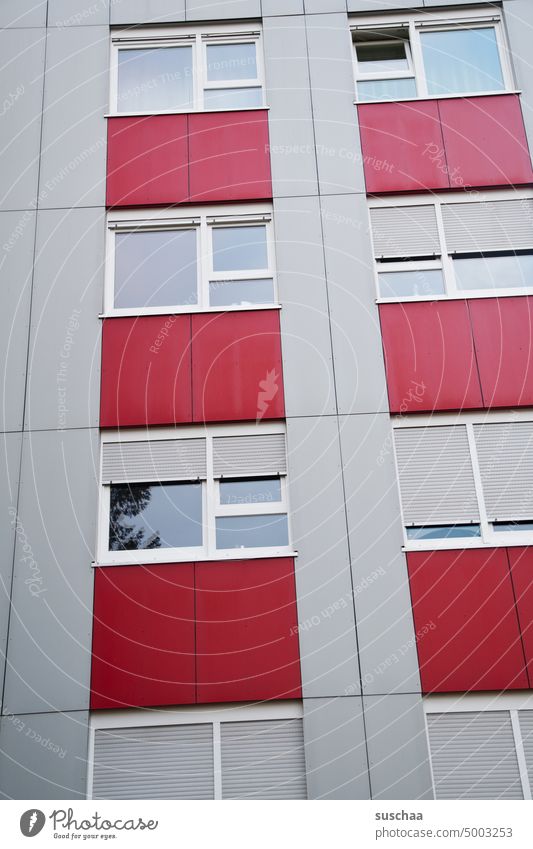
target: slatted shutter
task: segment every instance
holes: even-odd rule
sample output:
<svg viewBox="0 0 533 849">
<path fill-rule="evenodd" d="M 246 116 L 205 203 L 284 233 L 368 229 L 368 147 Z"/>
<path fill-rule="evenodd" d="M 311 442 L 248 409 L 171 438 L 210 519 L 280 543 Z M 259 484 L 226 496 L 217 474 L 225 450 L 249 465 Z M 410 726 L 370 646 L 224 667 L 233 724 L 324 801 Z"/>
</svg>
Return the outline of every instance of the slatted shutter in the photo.
<svg viewBox="0 0 533 849">
<path fill-rule="evenodd" d="M 221 724 L 222 797 L 226 799 L 303 799 L 307 798 L 302 719 L 226 723 Z"/>
<path fill-rule="evenodd" d="M 460 252 L 473 252 L 491 250 L 515 250 L 533 247 L 533 199 L 513 199 L 515 200 L 443 204 L 442 209 L 447 249 L 449 253 Z"/>
<path fill-rule="evenodd" d="M 192 480 L 206 477 L 206 440 L 202 438 L 143 441 L 107 442 L 103 444 L 102 472 L 102 483 L 111 483 L 140 481 L 153 482 L 168 480 Z"/>
<path fill-rule="evenodd" d="M 467 523 L 479 521 L 479 513 L 466 428 L 462 426 L 402 428 L 395 430 L 395 442 L 404 519 L 407 525 L 421 525 Z"/>
<path fill-rule="evenodd" d="M 518 712 L 520 731 L 521 731 L 522 741 L 528 776 L 531 790 L 533 790 L 533 710 L 523 710 Z"/>
<path fill-rule="evenodd" d="M 523 799 L 523 794 L 509 711 L 487 711 L 483 712 L 455 712 L 427 715 L 436 799 Z"/>
<path fill-rule="evenodd" d="M 533 519 L 533 422 L 516 422 L 510 422 L 475 425 L 474 430 L 488 521 Z"/>
<path fill-rule="evenodd" d="M 242 436 L 218 437 L 213 438 L 213 460 L 215 477 L 227 476 L 234 477 L 286 474 L 286 460 L 285 437 L 284 433 Z"/>
<path fill-rule="evenodd" d="M 371 208 L 370 213 L 374 246 L 374 251 L 376 259 L 398 257 L 404 258 L 420 256 L 441 255 L 441 249 L 434 206 L 430 205 Z"/>
<path fill-rule="evenodd" d="M 214 799 L 213 733 L 211 724 L 181 725 L 96 730 L 94 748 L 93 799 Z"/>
</svg>

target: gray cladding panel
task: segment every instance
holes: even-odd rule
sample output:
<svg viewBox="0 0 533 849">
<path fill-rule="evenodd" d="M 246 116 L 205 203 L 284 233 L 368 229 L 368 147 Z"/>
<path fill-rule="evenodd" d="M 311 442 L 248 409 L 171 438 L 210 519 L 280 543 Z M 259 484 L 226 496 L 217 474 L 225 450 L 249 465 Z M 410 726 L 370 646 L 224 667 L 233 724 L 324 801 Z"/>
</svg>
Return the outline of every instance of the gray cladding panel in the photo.
<svg viewBox="0 0 533 849">
<path fill-rule="evenodd" d="M 533 76 L 531 64 L 531 32 L 533 25 L 533 8 L 530 0 L 504 0 L 505 23 L 511 49 L 514 74 L 517 87 L 521 92 L 521 99 L 522 109 L 530 150 L 533 149 Z"/>
<path fill-rule="evenodd" d="M 0 27 L 42 27 L 46 26 L 47 7 L 47 0 L 2 0 L 0 7 Z"/>
<path fill-rule="evenodd" d="M 108 25 L 109 21 L 109 6 L 110 0 L 48 0 L 48 27 L 58 27 Z M 121 0 L 111 0 L 112 9 L 119 4 Z M 129 5 L 133 5 L 134 0 L 128 0 Z"/>
<path fill-rule="evenodd" d="M 0 452 L 0 479 L 3 485 L 0 489 L 0 706 L 3 696 L 4 672 L 9 610 L 15 539 L 17 528 L 17 508 L 20 456 L 22 437 L 20 433 L 2 434 L 2 442 Z"/>
<path fill-rule="evenodd" d="M 132 24 L 180 22 L 185 20 L 185 0 L 111 0 L 111 24 Z"/>
<path fill-rule="evenodd" d="M 203 20 L 214 21 L 225 19 L 254 18 L 261 18 L 261 4 L 260 0 L 186 0 L 186 21 L 199 21 Z"/>
</svg>

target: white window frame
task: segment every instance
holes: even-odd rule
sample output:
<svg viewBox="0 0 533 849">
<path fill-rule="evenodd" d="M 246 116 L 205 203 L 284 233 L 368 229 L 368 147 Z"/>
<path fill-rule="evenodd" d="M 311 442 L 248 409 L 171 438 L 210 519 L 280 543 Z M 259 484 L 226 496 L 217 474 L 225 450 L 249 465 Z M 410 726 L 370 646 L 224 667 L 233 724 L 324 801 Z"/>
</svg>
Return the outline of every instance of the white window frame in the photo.
<svg viewBox="0 0 533 849">
<path fill-rule="evenodd" d="M 510 423 L 529 422 L 533 421 L 533 413 L 530 409 L 501 411 L 424 414 L 417 414 L 416 418 L 399 415 L 392 417 L 393 431 L 405 428 L 420 428 L 450 426 L 465 426 L 469 444 L 473 475 L 480 520 L 470 523 L 458 522 L 459 525 L 467 524 L 480 525 L 480 537 L 472 537 L 420 540 L 407 539 L 406 527 L 422 527 L 405 522 L 401 490 L 399 469 L 394 438 L 393 439 L 393 450 L 400 503 L 400 510 L 404 539 L 403 550 L 407 552 L 414 551 L 452 550 L 472 548 L 491 548 L 525 546 L 533 546 L 533 531 L 495 531 L 487 518 L 480 469 L 477 454 L 473 429 L 475 424 Z M 428 521 L 427 526 L 431 527 L 441 525 L 448 527 L 454 522 L 441 523 Z"/>
<path fill-rule="evenodd" d="M 509 200 L 533 199 L 533 190 L 527 188 L 516 190 L 506 190 L 435 193 L 430 196 L 420 194 L 388 196 L 384 198 L 376 196 L 368 196 L 368 209 L 415 206 L 434 206 L 440 245 L 440 255 L 431 260 L 426 259 L 420 260 L 413 259 L 405 262 L 391 260 L 381 263 L 376 256 L 372 227 L 369 219 L 369 231 L 374 259 L 374 272 L 377 297 L 375 303 L 389 303 L 488 298 L 533 295 L 533 286 L 526 287 L 478 289 L 474 290 L 458 289 L 455 275 L 454 256 L 460 258 L 462 254 L 451 254 L 447 249 L 442 210 L 446 204 L 495 202 Z M 379 274 L 396 271 L 420 271 L 441 268 L 443 273 L 445 293 L 439 294 L 390 297 L 382 297 L 379 282 Z M 530 231 L 532 235 L 531 250 L 533 253 L 533 223 Z M 490 258 L 490 252 L 484 251 L 485 259 Z M 496 255 L 501 254 L 502 250 L 496 251 Z M 428 255 L 434 253 L 428 250 Z"/>
<path fill-rule="evenodd" d="M 392 38 L 366 42 L 376 46 L 388 45 L 392 42 L 399 41 L 404 44 L 406 58 L 408 65 L 408 69 L 403 71 L 389 72 L 384 77 L 384 72 L 364 72 L 364 63 L 359 62 L 357 55 L 357 45 L 354 40 L 355 64 L 356 78 L 358 82 L 373 81 L 385 81 L 403 79 L 413 79 L 416 89 L 417 83 L 415 70 L 409 38 Z M 371 102 L 369 101 L 360 101 L 363 102 Z"/>
<path fill-rule="evenodd" d="M 87 774 L 87 799 L 92 799 L 94 764 L 95 734 L 96 730 L 130 728 L 149 728 L 172 725 L 209 724 L 213 729 L 214 765 L 214 799 L 222 799 L 221 737 L 220 728 L 222 723 L 257 721 L 283 721 L 303 718 L 303 704 L 298 701 L 277 701 L 268 703 L 255 704 L 229 703 L 223 705 L 183 707 L 172 707 L 155 709 L 105 710 L 91 713 L 90 719 Z"/>
<path fill-rule="evenodd" d="M 276 510 L 247 510 L 251 505 L 237 505 L 241 509 L 231 515 L 252 515 L 256 513 L 269 513 L 287 515 L 289 542 L 288 546 L 257 547 L 222 549 L 216 549 L 216 515 L 227 515 L 219 504 L 218 491 L 218 480 L 213 471 L 213 438 L 221 436 L 241 436 L 286 433 L 285 424 L 278 422 L 269 422 L 252 425 L 195 425 L 176 428 L 158 427 L 145 430 L 141 437 L 138 429 L 104 430 L 101 434 L 99 514 L 97 538 L 97 566 L 128 565 L 154 563 L 251 559 L 298 556 L 291 543 L 292 539 L 288 491 L 285 473 L 281 472 L 283 502 L 275 502 Z M 203 546 L 191 548 L 169 548 L 120 551 L 109 551 L 110 484 L 102 482 L 103 445 L 108 442 L 138 442 L 142 437 L 147 441 L 194 438 L 205 437 L 207 444 L 207 476 L 202 481 L 202 510 Z M 255 475 L 241 475 L 236 478 L 253 477 L 260 479 L 273 476 L 262 473 Z M 161 484 L 173 484 L 173 480 L 164 480 Z M 226 475 L 227 480 L 234 480 Z M 268 505 L 252 505 L 263 507 Z"/>
<path fill-rule="evenodd" d="M 442 694 L 426 696 L 422 699 L 425 721 L 425 727 L 428 750 L 430 754 L 430 763 L 433 789 L 435 794 L 435 784 L 431 754 L 428 718 L 431 714 L 495 711 L 508 712 L 510 716 L 524 800 L 532 800 L 532 789 L 530 784 L 523 746 L 523 741 L 519 721 L 518 712 L 524 710 L 533 710 L 533 694 L 517 692 L 511 693 L 496 693 L 487 693 Z"/>
<path fill-rule="evenodd" d="M 181 314 L 270 309 L 279 309 L 275 263 L 275 242 L 272 204 L 224 204 L 216 207 L 204 206 L 191 206 L 186 209 L 152 208 L 108 211 L 105 266 L 104 308 L 103 317 Z M 194 304 L 171 304 L 164 306 L 115 308 L 114 303 L 115 277 L 115 234 L 123 232 L 163 230 L 197 229 L 197 290 L 198 302 Z M 211 232 L 216 227 L 266 225 L 268 268 L 243 271 L 214 272 Z M 209 283 L 230 280 L 266 279 L 273 279 L 273 303 L 218 306 L 209 306 Z"/>
<path fill-rule="evenodd" d="M 355 81 L 357 90 L 357 81 L 369 79 L 368 75 L 359 73 L 355 45 L 356 34 L 368 30 L 375 31 L 397 29 L 407 29 L 409 33 L 408 44 L 411 53 L 417 92 L 417 97 L 412 97 L 387 100 L 356 100 L 356 103 L 394 102 L 398 100 L 402 102 L 421 99 L 443 99 L 486 96 L 516 92 L 511 62 L 503 25 L 502 15 L 495 10 L 480 9 L 470 9 L 467 15 L 462 15 L 456 11 L 421 12 L 384 15 L 358 16 L 350 20 L 352 33 Z M 465 29 L 485 28 L 494 26 L 502 72 L 504 87 L 493 91 L 483 92 L 462 92 L 451 94 L 429 94 L 424 68 L 423 55 L 420 33 L 426 31 L 443 31 Z M 388 76 L 381 74 L 373 79 L 385 80 L 398 78 L 395 74 Z"/>
<path fill-rule="evenodd" d="M 222 24 L 189 27 L 144 27 L 112 30 L 111 41 L 109 106 L 108 117 L 162 114 L 189 114 L 193 112 L 214 111 L 245 111 L 265 108 L 265 84 L 264 61 L 262 50 L 262 32 L 259 24 L 241 23 L 234 23 L 226 25 Z M 193 102 L 190 108 L 184 109 L 133 111 L 118 111 L 118 58 L 119 50 L 181 46 L 192 45 L 193 81 Z M 223 85 L 207 81 L 205 44 L 235 44 L 252 42 L 256 44 L 257 76 L 255 80 L 225 80 Z M 214 109 L 204 106 L 204 88 L 238 88 L 261 87 L 262 102 L 259 106 L 249 107 L 227 107 Z"/>
</svg>

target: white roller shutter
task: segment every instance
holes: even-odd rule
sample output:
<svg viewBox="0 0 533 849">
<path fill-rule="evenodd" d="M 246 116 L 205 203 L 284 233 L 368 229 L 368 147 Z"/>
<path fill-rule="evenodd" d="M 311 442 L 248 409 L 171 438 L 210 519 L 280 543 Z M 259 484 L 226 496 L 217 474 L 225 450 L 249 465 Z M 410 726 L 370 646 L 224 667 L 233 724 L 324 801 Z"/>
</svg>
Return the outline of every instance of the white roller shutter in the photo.
<svg viewBox="0 0 533 849">
<path fill-rule="evenodd" d="M 533 422 L 516 422 L 510 422 L 475 425 L 474 430 L 488 521 L 533 519 Z"/>
<path fill-rule="evenodd" d="M 515 250 L 533 247 L 533 199 L 513 199 L 515 200 L 443 204 L 442 209 L 447 248 L 449 253 L 460 252 L 473 252 L 491 250 Z"/>
<path fill-rule="evenodd" d="M 303 799 L 307 798 L 303 738 L 303 727 L 301 719 L 225 723 L 221 725 L 222 796 L 226 799 Z"/>
<path fill-rule="evenodd" d="M 523 799 L 523 794 L 509 711 L 489 711 L 485 712 L 456 712 L 427 715 L 436 799 Z"/>
<path fill-rule="evenodd" d="M 214 799 L 213 734 L 211 724 L 181 725 L 96 730 L 94 745 L 93 798 L 100 799 Z"/>
<path fill-rule="evenodd" d="M 533 791 L 533 710 L 523 710 L 518 712 L 519 722 L 525 759 L 526 763 L 530 787 Z"/>
<path fill-rule="evenodd" d="M 225 476 L 240 477 L 250 475 L 269 475 L 286 474 L 286 460 L 285 433 L 242 436 L 218 437 L 213 438 L 213 460 L 215 477 Z"/>
<path fill-rule="evenodd" d="M 139 481 L 154 482 L 168 480 L 188 480 L 206 477 L 206 440 L 202 438 L 186 439 L 144 441 L 108 442 L 103 444 L 102 483 Z"/>
<path fill-rule="evenodd" d="M 370 212 L 375 258 L 380 258 L 428 256 L 441 254 L 441 249 L 434 206 L 430 205 L 410 206 L 370 208 Z"/>
<path fill-rule="evenodd" d="M 479 513 L 466 428 L 461 426 L 400 428 L 395 431 L 395 443 L 404 518 L 407 525 L 423 525 L 479 522 Z"/>
</svg>

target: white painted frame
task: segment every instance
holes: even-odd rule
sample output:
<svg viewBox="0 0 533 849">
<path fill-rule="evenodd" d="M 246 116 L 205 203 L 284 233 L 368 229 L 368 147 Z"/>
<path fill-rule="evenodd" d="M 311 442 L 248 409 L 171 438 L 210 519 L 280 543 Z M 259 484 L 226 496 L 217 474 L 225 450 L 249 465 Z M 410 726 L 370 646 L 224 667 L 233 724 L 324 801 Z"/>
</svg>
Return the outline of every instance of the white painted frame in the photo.
<svg viewBox="0 0 533 849">
<path fill-rule="evenodd" d="M 255 42 L 256 46 L 257 77 L 255 81 L 247 81 L 252 86 L 260 87 L 262 92 L 262 105 L 254 107 L 227 107 L 215 111 L 242 111 L 253 109 L 265 109 L 265 88 L 264 59 L 262 51 L 262 32 L 259 24 L 241 23 L 221 24 L 172 27 L 163 26 L 121 29 L 113 29 L 111 35 L 109 110 L 109 116 L 124 116 L 163 114 L 190 114 L 191 112 L 212 111 L 204 108 L 204 81 L 207 83 L 205 43 L 231 44 Z M 193 87 L 193 101 L 191 108 L 178 110 L 118 111 L 118 54 L 120 50 L 183 46 L 188 44 L 192 45 Z M 219 87 L 228 88 L 240 88 L 245 87 L 242 80 L 235 80 Z M 208 88 L 216 87 L 209 83 Z"/>
<path fill-rule="evenodd" d="M 97 537 L 97 559 L 95 566 L 129 565 L 155 563 L 228 560 L 297 556 L 292 544 L 288 489 L 286 481 L 282 486 L 284 508 L 273 512 L 287 515 L 289 542 L 287 546 L 216 549 L 216 517 L 220 508 L 218 493 L 218 481 L 213 472 L 213 438 L 221 436 L 238 436 L 286 433 L 285 424 L 278 422 L 268 422 L 257 424 L 205 425 L 150 428 L 143 431 L 136 429 L 126 429 L 118 431 L 106 430 L 101 432 L 99 510 Z M 108 547 L 109 531 L 110 484 L 102 483 L 102 471 L 103 445 L 108 442 L 146 441 L 167 440 L 172 437 L 182 439 L 202 437 L 206 439 L 207 461 L 207 478 L 202 483 L 203 497 L 202 506 L 203 546 L 192 548 L 164 548 L 111 552 Z M 237 515 L 246 515 L 248 511 L 242 510 Z M 172 480 L 161 482 L 170 484 Z M 265 510 L 256 512 L 271 512 Z"/>
<path fill-rule="evenodd" d="M 419 428 L 450 426 L 465 426 L 470 450 L 474 482 L 480 518 L 480 524 L 481 537 L 420 540 L 407 539 L 406 528 L 407 527 L 404 516 L 398 464 L 395 441 L 393 437 L 393 450 L 400 502 L 400 509 L 404 538 L 403 551 L 456 550 L 470 548 L 491 548 L 533 545 L 533 531 L 524 531 L 496 532 L 487 518 L 480 471 L 473 428 L 474 424 L 533 422 L 533 411 L 526 409 L 517 410 L 428 414 L 421 414 L 414 417 L 392 416 L 393 432 L 405 428 Z M 440 523 L 427 523 L 432 527 Z"/>
<path fill-rule="evenodd" d="M 202 92 L 202 102 L 205 107 L 204 94 L 205 90 L 212 90 L 232 88 L 261 88 L 263 95 L 263 105 L 264 103 L 264 81 L 265 77 L 264 66 L 264 61 L 259 41 L 259 34 L 249 36 L 245 34 L 240 37 L 233 36 L 230 41 L 221 34 L 215 35 L 203 35 L 201 39 L 202 47 L 202 58 L 199 75 Z M 209 81 L 207 75 L 207 47 L 211 45 L 224 45 L 229 43 L 233 44 L 254 43 L 256 50 L 256 66 L 257 74 L 255 78 L 215 81 Z"/>
<path fill-rule="evenodd" d="M 120 210 L 110 210 L 107 217 L 105 269 L 104 310 L 102 317 L 181 314 L 270 309 L 279 309 L 274 246 L 275 241 L 272 204 L 248 204 L 234 204 L 195 206 L 177 209 L 169 208 L 151 208 Z M 197 233 L 197 304 L 171 304 L 164 306 L 116 308 L 114 304 L 115 278 L 115 234 L 122 232 L 164 230 L 195 229 Z M 212 231 L 215 227 L 230 226 L 250 226 L 265 225 L 268 267 L 260 270 L 213 272 Z M 243 279 L 265 279 L 273 279 L 273 303 L 220 306 L 211 306 L 209 302 L 209 283 Z"/>
<path fill-rule="evenodd" d="M 103 729 L 140 728 L 173 725 L 210 724 L 213 728 L 215 799 L 222 799 L 221 768 L 220 727 L 222 723 L 250 721 L 277 721 L 299 719 L 303 719 L 303 704 L 298 701 L 274 701 L 254 704 L 230 703 L 206 707 L 200 706 L 169 707 L 154 709 L 106 710 L 91 713 L 90 721 L 87 772 L 87 799 L 92 799 L 94 762 L 95 731 Z"/>
<path fill-rule="evenodd" d="M 386 39 L 369 42 L 373 45 L 378 46 L 387 45 L 395 41 L 399 41 L 404 45 L 408 69 L 403 71 L 389 72 L 364 72 L 364 63 L 359 62 L 357 55 L 357 46 L 354 40 L 355 68 L 357 82 L 376 81 L 381 81 L 385 82 L 390 80 L 407 79 L 413 79 L 416 89 L 417 83 L 411 48 L 408 38 L 399 38 L 395 39 Z M 360 102 L 372 102 L 367 100 L 363 100 Z"/>
<path fill-rule="evenodd" d="M 488 96 L 516 91 L 511 61 L 503 26 L 502 14 L 497 10 L 470 9 L 466 15 L 457 10 L 429 12 L 424 11 L 363 16 L 351 19 L 351 30 L 352 34 L 356 91 L 358 80 L 369 79 L 366 75 L 359 75 L 355 46 L 355 35 L 358 31 L 371 30 L 407 29 L 409 33 L 409 46 L 411 52 L 418 97 L 400 98 L 401 102 L 422 99 L 447 99 L 457 97 Z M 422 47 L 420 37 L 420 32 L 481 28 L 494 27 L 502 72 L 504 88 L 486 92 L 461 92 L 454 94 L 429 95 L 424 67 Z M 355 101 L 360 103 L 385 102 L 395 102 L 391 100 L 367 100 Z M 396 75 L 386 76 L 382 75 L 374 79 L 396 79 Z"/>
</svg>

